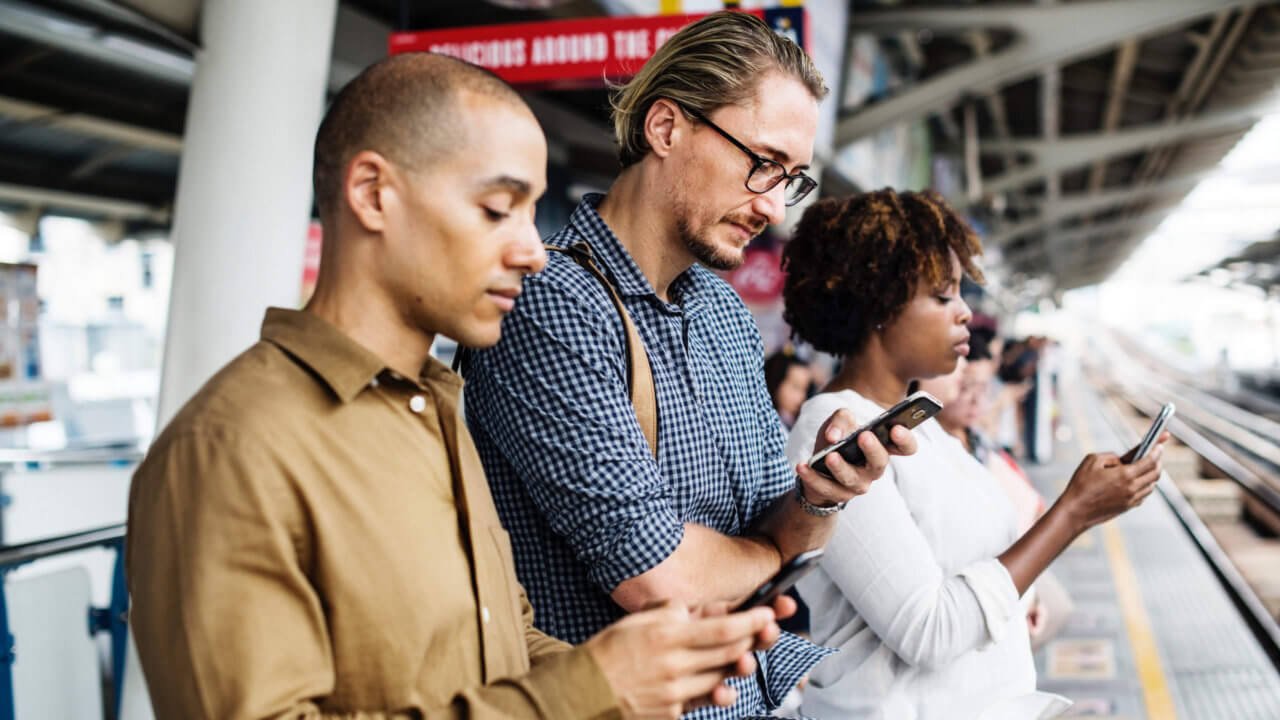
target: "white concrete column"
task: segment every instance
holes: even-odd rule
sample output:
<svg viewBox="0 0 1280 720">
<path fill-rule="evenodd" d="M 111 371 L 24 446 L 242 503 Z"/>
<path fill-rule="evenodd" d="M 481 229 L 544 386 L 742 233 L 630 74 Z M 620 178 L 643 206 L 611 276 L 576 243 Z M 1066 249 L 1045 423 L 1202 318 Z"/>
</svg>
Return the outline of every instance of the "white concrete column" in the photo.
<svg viewBox="0 0 1280 720">
<path fill-rule="evenodd" d="M 201 16 L 201 42 L 189 104 L 174 215 L 174 270 L 157 417 L 160 428 L 218 368 L 256 341 L 266 306 L 297 307 L 311 197 L 311 157 L 313 138 L 322 114 L 338 0 L 204 0 Z"/>
</svg>

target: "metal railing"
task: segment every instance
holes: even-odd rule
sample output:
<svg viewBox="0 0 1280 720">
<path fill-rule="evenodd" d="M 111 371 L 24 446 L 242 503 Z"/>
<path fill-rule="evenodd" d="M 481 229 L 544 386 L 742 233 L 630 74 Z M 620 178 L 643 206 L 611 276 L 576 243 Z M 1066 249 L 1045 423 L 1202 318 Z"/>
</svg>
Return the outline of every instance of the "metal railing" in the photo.
<svg viewBox="0 0 1280 720">
<path fill-rule="evenodd" d="M 87 446 L 74 446 L 53 450 L 37 450 L 22 448 L 0 448 L 0 471 L 10 468 L 42 469 L 52 467 L 91 466 L 117 466 L 133 464 L 141 460 L 145 452 L 137 443 L 124 445 L 120 444 Z"/>
<path fill-rule="evenodd" d="M 126 534 L 126 525 L 121 523 L 55 537 L 0 547 L 0 577 L 23 565 L 44 559 L 78 551 L 100 547 L 110 548 L 117 552 L 110 604 L 107 608 L 87 607 L 87 627 L 92 635 L 104 631 L 110 633 L 112 650 L 112 667 L 114 683 L 114 703 L 118 715 L 122 686 L 127 634 L 127 589 L 125 585 L 123 562 L 123 544 Z M 15 720 L 15 704 L 13 678 L 13 665 L 15 658 L 15 639 L 11 631 L 6 594 L 0 587 L 0 720 Z"/>
<path fill-rule="evenodd" d="M 1180 523 L 1188 533 L 1273 665 L 1280 671 L 1280 625 L 1217 541 L 1213 534 L 1178 488 L 1166 475 L 1157 487 Z M 1173 400 L 1178 406 L 1178 413 L 1167 427 L 1171 434 L 1246 490 L 1275 509 L 1276 488 L 1270 479 L 1260 477 L 1242 464 L 1221 446 L 1223 440 L 1210 437 L 1184 418 L 1184 404 L 1190 407 L 1188 397 L 1174 395 Z M 1122 413 L 1114 397 L 1118 397 L 1127 404 L 1150 417 L 1154 417 L 1160 404 L 1148 395 L 1135 390 L 1131 384 L 1109 382 L 1112 398 L 1104 402 L 1105 418 L 1120 438 L 1136 440 L 1136 433 L 1122 420 Z M 1098 380 L 1104 380 L 1099 372 Z"/>
</svg>

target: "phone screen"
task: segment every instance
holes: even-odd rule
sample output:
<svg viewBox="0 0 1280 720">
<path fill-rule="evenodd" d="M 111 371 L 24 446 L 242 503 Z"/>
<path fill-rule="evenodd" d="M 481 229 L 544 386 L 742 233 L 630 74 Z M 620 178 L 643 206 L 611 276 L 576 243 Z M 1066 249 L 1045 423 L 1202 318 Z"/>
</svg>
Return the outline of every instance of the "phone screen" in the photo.
<svg viewBox="0 0 1280 720">
<path fill-rule="evenodd" d="M 919 391 L 890 408 L 875 419 L 844 438 L 816 453 L 809 460 L 810 467 L 827 477 L 831 477 L 825 463 L 825 456 L 832 452 L 838 452 L 848 463 L 861 467 L 866 461 L 861 449 L 856 442 L 861 433 L 870 431 L 886 448 L 891 445 L 889 434 L 892 428 L 899 425 L 912 429 L 938 413 L 943 407 L 939 401 L 927 392 Z"/>
<path fill-rule="evenodd" d="M 772 577 L 760 586 L 745 600 L 741 604 L 734 608 L 732 612 L 741 612 L 756 606 L 771 604 L 775 599 L 790 588 L 817 565 L 823 554 L 821 548 L 799 554 L 785 565 Z"/>
</svg>

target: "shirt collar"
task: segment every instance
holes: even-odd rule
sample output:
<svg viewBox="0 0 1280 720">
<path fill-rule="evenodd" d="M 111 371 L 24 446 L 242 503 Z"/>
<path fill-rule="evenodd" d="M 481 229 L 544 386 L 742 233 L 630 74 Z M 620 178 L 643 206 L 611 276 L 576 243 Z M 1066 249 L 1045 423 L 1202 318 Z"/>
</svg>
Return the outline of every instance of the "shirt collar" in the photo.
<svg viewBox="0 0 1280 720">
<path fill-rule="evenodd" d="M 333 325 L 311 313 L 280 308 L 269 308 L 262 324 L 261 338 L 276 345 L 307 367 L 344 403 L 353 399 L 388 367 L 382 359 Z M 455 391 L 461 386 L 459 378 L 435 358 L 430 358 L 421 370 L 420 383 L 438 382 Z"/>
<path fill-rule="evenodd" d="M 570 224 L 580 237 L 586 240 L 596 261 L 606 273 L 612 277 L 621 296 L 637 296 L 652 295 L 656 297 L 656 292 L 626 249 L 598 213 L 597 208 L 606 195 L 598 193 L 587 193 L 570 217 Z"/>
</svg>

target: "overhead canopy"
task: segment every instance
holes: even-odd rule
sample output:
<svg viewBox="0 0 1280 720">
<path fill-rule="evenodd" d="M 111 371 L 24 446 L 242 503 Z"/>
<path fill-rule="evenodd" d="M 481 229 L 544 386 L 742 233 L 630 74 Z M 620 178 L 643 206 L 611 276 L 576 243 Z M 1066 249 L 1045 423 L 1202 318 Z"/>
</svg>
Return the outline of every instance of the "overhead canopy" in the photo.
<svg viewBox="0 0 1280 720">
<path fill-rule="evenodd" d="M 936 4 L 907 0 L 889 3 L 857 2 L 849 32 L 874 34 L 904 79 L 898 88 L 846 112 L 837 132 L 840 143 L 853 143 L 897 123 L 927 119 L 936 152 L 972 157 L 962 186 L 951 197 L 988 229 L 987 244 L 1001 250 L 1008 277 L 1040 276 L 1059 290 L 1096 283 L 1116 269 L 1148 232 L 1215 166 L 1265 111 L 1276 112 L 1275 92 L 1280 85 L 1280 3 L 1239 0 L 1108 0 L 1104 1 Z"/>
<path fill-rule="evenodd" d="M 126 221 L 129 230 L 167 227 L 174 194 L 189 92 L 199 40 L 200 0 L 42 0 L 0 0 L 0 210 L 25 214 L 48 212 Z M 563 2 L 548 10 L 512 10 L 481 3 L 401 3 L 396 0 L 347 0 L 339 11 L 330 84 L 335 90 L 371 62 L 385 55 L 388 32 L 397 27 L 445 27 L 602 14 L 602 9 L 590 0 Z M 557 122 L 545 124 L 584 139 L 576 146 L 612 158 L 607 134 L 564 107 L 533 99 L 534 111 Z M 246 172 L 252 168 L 252 158 L 246 158 Z"/>
<path fill-rule="evenodd" d="M 1050 291 L 1090 284 L 1105 278 L 1253 125 L 1280 84 L 1280 0 L 1084 0 L 1052 2 L 850 2 L 849 48 L 864 34 L 891 60 L 896 81 L 858 106 L 843 107 L 834 148 L 818 148 L 823 158 L 902 123 L 924 122 L 935 156 L 969 160 L 961 185 L 950 190 L 953 202 L 968 211 L 987 231 L 987 245 L 1001 251 L 1005 279 L 1034 278 Z M 59 211 L 123 219 L 135 226 L 165 226 L 173 196 L 188 92 L 199 40 L 199 0 L 0 0 L 0 210 Z M 338 87 L 384 51 L 391 29 L 423 29 L 600 15 L 621 5 L 603 0 L 568 0 L 540 10 L 512 10 L 490 2 L 408 3 L 395 0 L 343 0 L 337 25 L 330 87 Z M 597 90 L 535 94 L 529 99 L 563 158 L 584 171 L 606 174 L 615 168 L 603 94 Z M 825 192 L 847 192 L 857 187 L 830 166 L 822 172 Z M 847 86 L 832 96 L 847 99 Z M 846 69 L 856 61 L 846 50 Z"/>
</svg>

